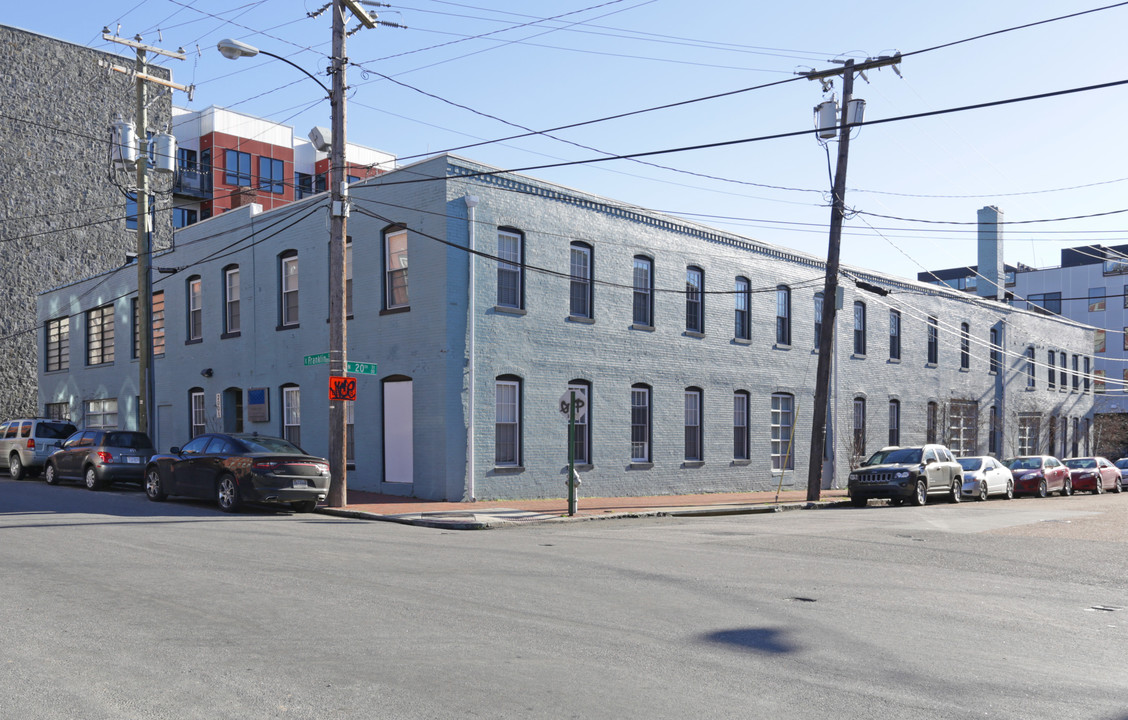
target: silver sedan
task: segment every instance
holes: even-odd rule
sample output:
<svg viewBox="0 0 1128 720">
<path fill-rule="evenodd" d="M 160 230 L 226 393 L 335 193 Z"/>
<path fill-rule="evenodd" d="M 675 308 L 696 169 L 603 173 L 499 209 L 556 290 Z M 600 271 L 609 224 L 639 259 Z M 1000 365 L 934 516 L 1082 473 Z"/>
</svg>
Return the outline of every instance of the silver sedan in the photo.
<svg viewBox="0 0 1128 720">
<path fill-rule="evenodd" d="M 1014 483 L 1011 471 L 994 458 L 989 456 L 959 457 L 958 460 L 963 470 L 962 496 L 967 497 L 975 497 L 981 500 L 987 500 L 990 495 L 1002 495 L 1011 500 L 1014 496 Z"/>
</svg>

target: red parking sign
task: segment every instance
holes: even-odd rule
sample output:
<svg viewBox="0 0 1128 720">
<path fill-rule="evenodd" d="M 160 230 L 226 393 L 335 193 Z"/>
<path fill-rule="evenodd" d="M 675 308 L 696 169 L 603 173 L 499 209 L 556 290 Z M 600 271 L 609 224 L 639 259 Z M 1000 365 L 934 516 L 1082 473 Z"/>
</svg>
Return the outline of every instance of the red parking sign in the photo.
<svg viewBox="0 0 1128 720">
<path fill-rule="evenodd" d="M 345 377 L 331 376 L 329 379 L 329 400 L 352 401 L 356 400 L 357 395 L 356 384 L 356 379 L 351 377 Z"/>
</svg>

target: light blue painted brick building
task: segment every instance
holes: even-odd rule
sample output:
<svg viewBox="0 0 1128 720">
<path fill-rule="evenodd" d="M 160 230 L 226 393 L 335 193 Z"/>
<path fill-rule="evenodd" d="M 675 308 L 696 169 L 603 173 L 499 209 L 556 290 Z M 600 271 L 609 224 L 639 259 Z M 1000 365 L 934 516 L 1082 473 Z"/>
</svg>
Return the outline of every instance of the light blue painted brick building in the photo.
<svg viewBox="0 0 1128 720">
<path fill-rule="evenodd" d="M 357 375 L 358 397 L 351 410 L 349 487 L 433 499 L 560 497 L 566 494 L 567 426 L 557 403 L 570 386 L 588 393 L 588 416 L 575 441 L 584 496 L 756 490 L 805 485 L 815 367 L 815 310 L 825 265 L 814 257 L 446 155 L 411 165 L 351 187 L 348 358 L 378 364 L 378 375 Z M 1041 372 L 1030 376 L 1026 353 L 1052 347 L 1088 357 L 1094 328 L 922 283 L 844 267 L 824 487 L 843 486 L 852 461 L 885 445 L 939 440 L 966 454 L 1051 451 L 1065 456 L 1088 448 L 1093 396 L 1088 379 L 1073 374 L 1050 389 Z M 304 357 L 328 351 L 328 198 L 322 194 L 267 213 L 244 207 L 178 231 L 174 248 L 153 260 L 163 270 L 154 287 L 164 308 L 157 332 L 155 441 L 163 450 L 205 430 L 238 430 L 290 436 L 315 455 L 327 453 L 328 365 L 306 365 Z M 136 426 L 137 371 L 133 340 L 136 273 L 131 266 L 46 292 L 39 297 L 39 401 L 42 412 L 84 423 Z M 885 296 L 855 288 L 855 278 L 888 290 Z"/>
</svg>

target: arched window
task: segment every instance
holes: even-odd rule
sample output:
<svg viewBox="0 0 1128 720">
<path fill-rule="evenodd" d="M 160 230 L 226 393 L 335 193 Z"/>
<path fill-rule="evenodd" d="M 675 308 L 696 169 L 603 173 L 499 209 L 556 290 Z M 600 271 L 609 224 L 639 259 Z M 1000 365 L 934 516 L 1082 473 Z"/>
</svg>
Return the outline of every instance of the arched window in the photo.
<svg viewBox="0 0 1128 720">
<path fill-rule="evenodd" d="M 240 270 L 237 264 L 227 265 L 223 270 L 223 297 L 224 319 L 223 336 L 232 336 L 241 332 L 240 279 Z"/>
<path fill-rule="evenodd" d="M 300 447 L 301 441 L 300 387 L 296 384 L 283 384 L 280 388 L 282 412 L 282 434 L 285 439 Z"/>
<path fill-rule="evenodd" d="M 700 267 L 691 266 L 686 269 L 686 332 L 704 333 L 704 303 L 703 299 L 704 285 L 704 272 Z"/>
<path fill-rule="evenodd" d="M 279 325 L 283 328 L 296 327 L 299 322 L 299 272 L 298 255 L 296 250 L 288 250 L 279 255 L 280 290 L 279 297 Z"/>
<path fill-rule="evenodd" d="M 637 255 L 633 257 L 633 324 L 651 328 L 654 324 L 653 311 L 653 260 L 647 256 Z"/>
<path fill-rule="evenodd" d="M 855 301 L 854 306 L 854 355 L 864 356 L 866 353 L 866 307 L 864 303 L 860 301 Z"/>
<path fill-rule="evenodd" d="M 739 390 L 734 392 L 733 399 L 733 457 L 737 460 L 746 460 L 750 458 L 749 425 L 750 395 L 747 391 Z"/>
<path fill-rule="evenodd" d="M 495 465 L 499 467 L 516 467 L 521 465 L 521 379 L 514 375 L 497 376 L 495 383 Z"/>
<path fill-rule="evenodd" d="M 631 463 L 651 463 L 651 386 L 644 384 L 634 384 L 631 389 Z"/>
<path fill-rule="evenodd" d="M 385 298 L 385 309 L 408 307 L 408 234 L 406 228 L 399 226 L 385 230 L 384 235 Z"/>
<path fill-rule="evenodd" d="M 893 399 L 889 401 L 888 416 L 888 445 L 895 446 L 900 445 L 900 404 L 899 400 Z"/>
<path fill-rule="evenodd" d="M 960 368 L 966 370 L 970 368 L 970 335 L 969 324 L 965 322 L 960 324 Z"/>
<path fill-rule="evenodd" d="M 744 277 L 735 278 L 734 293 L 735 321 L 734 334 L 735 339 L 750 339 L 750 281 Z"/>
<path fill-rule="evenodd" d="M 568 383 L 567 389 L 577 391 L 577 395 L 583 394 L 586 398 L 585 406 L 585 413 L 576 415 L 574 443 L 574 460 L 577 465 L 588 465 L 592 463 L 592 406 L 593 402 L 591 382 L 583 379 L 574 379 Z"/>
<path fill-rule="evenodd" d="M 889 358 L 892 360 L 901 360 L 901 313 L 896 310 L 889 310 Z"/>
<path fill-rule="evenodd" d="M 188 391 L 190 418 L 190 437 L 194 438 L 206 432 L 206 421 L 205 398 L 203 388 L 195 387 Z"/>
<path fill-rule="evenodd" d="M 685 461 L 703 461 L 703 394 L 700 387 L 687 387 L 684 393 L 684 427 L 685 431 L 684 456 Z"/>
<path fill-rule="evenodd" d="M 853 430 L 852 455 L 856 462 L 860 462 L 866 456 L 866 399 L 858 397 L 854 399 L 853 406 Z"/>
<path fill-rule="evenodd" d="M 187 305 L 186 309 L 187 315 L 186 325 L 187 329 L 187 341 L 194 342 L 202 340 L 202 305 L 203 301 L 202 280 L 199 275 L 193 275 L 187 279 L 186 284 Z"/>
<path fill-rule="evenodd" d="M 776 319 L 776 343 L 780 345 L 791 346 L 791 292 L 789 287 L 785 285 L 777 286 L 776 297 L 777 312 Z"/>
<path fill-rule="evenodd" d="M 822 328 L 823 316 L 823 293 L 819 292 L 814 295 L 814 311 L 813 315 L 814 325 L 814 349 L 818 350 L 820 347 Z"/>
<path fill-rule="evenodd" d="M 570 246 L 569 264 L 570 272 L 570 316 L 581 318 L 593 318 L 593 292 L 592 288 L 593 272 L 593 248 L 586 243 L 572 242 Z"/>
<path fill-rule="evenodd" d="M 497 295 L 496 304 L 501 307 L 516 308 L 524 308 L 524 235 L 518 230 L 499 227 L 497 237 Z"/>
</svg>

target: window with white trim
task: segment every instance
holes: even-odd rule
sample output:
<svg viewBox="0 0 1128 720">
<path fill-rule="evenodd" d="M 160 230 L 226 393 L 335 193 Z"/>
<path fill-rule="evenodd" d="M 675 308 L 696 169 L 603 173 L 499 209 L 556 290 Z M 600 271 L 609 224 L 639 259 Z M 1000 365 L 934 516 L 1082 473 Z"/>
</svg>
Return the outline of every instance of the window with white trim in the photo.
<svg viewBox="0 0 1128 720">
<path fill-rule="evenodd" d="M 523 308 L 523 236 L 517 232 L 498 229 L 497 266 L 497 297 L 496 304 L 501 307 Z"/>
<path fill-rule="evenodd" d="M 189 393 L 190 425 L 190 437 L 193 438 L 206 433 L 206 411 L 204 391 L 200 388 L 193 388 Z"/>
<path fill-rule="evenodd" d="M 240 302 L 240 272 L 238 266 L 232 266 L 224 269 L 224 333 L 239 333 L 241 329 Z"/>
<path fill-rule="evenodd" d="M 385 308 L 390 309 L 409 306 L 408 285 L 408 234 L 406 229 L 396 229 L 385 232 L 384 239 L 385 283 Z"/>
<path fill-rule="evenodd" d="M 684 426 L 685 430 L 684 459 L 688 461 L 701 461 L 703 457 L 702 392 L 700 388 L 692 387 L 686 389 L 684 395 Z"/>
<path fill-rule="evenodd" d="M 284 327 L 298 325 L 299 321 L 299 260 L 296 252 L 291 251 L 280 258 L 280 325 Z"/>
<path fill-rule="evenodd" d="M 773 393 L 771 397 L 771 461 L 773 470 L 794 469 L 794 462 L 793 433 L 794 429 L 794 396 L 786 393 Z"/>
<path fill-rule="evenodd" d="M 577 416 L 575 424 L 574 447 L 574 460 L 576 464 L 592 464 L 591 453 L 591 415 L 592 405 L 591 382 L 584 380 L 573 380 L 568 384 L 567 389 L 585 393 L 587 398 L 587 411 L 582 417 Z"/>
<path fill-rule="evenodd" d="M 704 315 L 703 298 L 704 284 L 703 269 L 691 266 L 686 269 L 686 332 L 704 333 Z"/>
<path fill-rule="evenodd" d="M 295 385 L 286 385 L 281 387 L 282 403 L 283 437 L 292 443 L 300 446 L 301 442 L 300 386 Z"/>
<path fill-rule="evenodd" d="M 519 379 L 511 376 L 502 376 L 497 379 L 495 385 L 495 465 L 499 467 L 516 467 L 520 465 L 520 452 L 521 384 Z"/>
<path fill-rule="evenodd" d="M 645 256 L 635 256 L 633 260 L 633 323 L 640 326 L 652 327 L 654 323 L 653 314 L 653 261 Z"/>
<path fill-rule="evenodd" d="M 587 318 L 593 318 L 592 277 L 593 249 L 584 243 L 573 242 L 570 246 L 569 264 L 570 272 L 570 305 L 569 312 L 572 317 Z"/>
<path fill-rule="evenodd" d="M 733 397 L 733 457 L 737 460 L 746 460 L 750 458 L 749 426 L 750 394 L 746 391 L 735 391 Z"/>
<path fill-rule="evenodd" d="M 888 445 L 893 446 L 900 446 L 900 412 L 901 408 L 899 400 L 889 400 L 888 415 Z"/>
<path fill-rule="evenodd" d="M 187 317 L 187 339 L 191 341 L 202 340 L 202 279 L 198 276 L 192 276 L 187 281 L 187 294 L 188 298 Z"/>
<path fill-rule="evenodd" d="M 637 463 L 645 463 L 650 462 L 651 414 L 651 388 L 643 384 L 636 384 L 631 387 L 631 461 Z"/>
<path fill-rule="evenodd" d="M 85 428 L 90 430 L 99 429 L 118 429 L 118 403 L 116 398 L 89 400 L 85 401 Z"/>
</svg>

